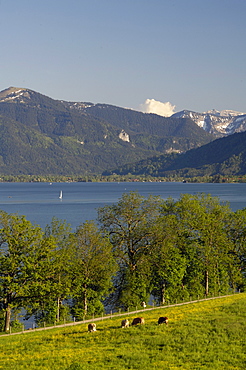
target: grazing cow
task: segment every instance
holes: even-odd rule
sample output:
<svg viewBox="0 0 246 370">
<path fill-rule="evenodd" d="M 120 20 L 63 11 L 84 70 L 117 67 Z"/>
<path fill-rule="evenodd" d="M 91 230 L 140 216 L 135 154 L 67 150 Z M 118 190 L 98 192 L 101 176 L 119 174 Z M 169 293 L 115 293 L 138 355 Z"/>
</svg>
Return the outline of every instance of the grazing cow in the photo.
<svg viewBox="0 0 246 370">
<path fill-rule="evenodd" d="M 96 324 L 95 323 L 91 323 L 89 324 L 88 325 L 88 332 L 91 332 L 96 331 Z"/>
<path fill-rule="evenodd" d="M 130 324 L 128 319 L 125 319 L 121 321 L 121 328 L 125 328 L 129 327 L 129 323 Z"/>
<path fill-rule="evenodd" d="M 146 308 L 146 304 L 143 300 L 143 302 L 141 302 L 141 306 L 144 308 Z"/>
<path fill-rule="evenodd" d="M 161 325 L 159 324 L 164 324 L 164 322 L 167 326 L 168 322 L 168 317 L 160 317 L 158 320 L 158 324 Z"/>
<path fill-rule="evenodd" d="M 134 318 L 131 325 L 134 326 L 140 324 L 141 324 L 141 325 L 145 323 L 145 321 L 143 317 L 137 317 L 139 318 Z"/>
</svg>

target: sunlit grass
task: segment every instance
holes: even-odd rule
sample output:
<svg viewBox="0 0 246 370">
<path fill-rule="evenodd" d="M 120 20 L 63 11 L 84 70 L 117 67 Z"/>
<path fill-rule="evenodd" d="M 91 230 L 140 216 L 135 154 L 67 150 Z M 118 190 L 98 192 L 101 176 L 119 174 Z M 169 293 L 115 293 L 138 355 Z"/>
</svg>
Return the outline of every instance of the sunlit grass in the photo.
<svg viewBox="0 0 246 370">
<path fill-rule="evenodd" d="M 147 311 L 141 314 L 145 319 L 145 325 L 121 329 L 120 327 L 121 317 L 108 319 L 97 322 L 97 331 L 93 333 L 87 333 L 87 325 L 83 324 L 67 327 L 10 336 L 0 337 L 0 369 L 14 370 L 30 369 L 81 370 L 113 369 L 117 370 L 126 369 L 216 369 L 246 369 L 246 294 L 239 294 L 233 296 L 175 307 L 167 307 L 151 311 Z M 158 316 L 169 316 L 169 324 L 157 326 Z M 135 317 L 129 315 L 129 319 Z"/>
</svg>

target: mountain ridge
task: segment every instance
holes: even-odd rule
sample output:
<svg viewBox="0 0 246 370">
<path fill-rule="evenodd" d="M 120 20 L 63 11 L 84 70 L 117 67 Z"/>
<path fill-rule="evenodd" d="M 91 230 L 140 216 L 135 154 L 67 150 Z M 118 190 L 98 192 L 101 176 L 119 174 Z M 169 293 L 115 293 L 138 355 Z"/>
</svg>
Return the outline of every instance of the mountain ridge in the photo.
<svg viewBox="0 0 246 370">
<path fill-rule="evenodd" d="M 70 108 L 74 103 L 56 100 L 26 88 L 11 87 L 0 92 L 0 174 L 82 174 L 98 174 L 106 170 L 128 163 L 164 153 L 183 152 L 214 140 L 214 136 L 201 129 L 191 119 L 181 118 L 166 118 L 151 114 L 147 114 L 118 107 L 103 104 L 77 103 L 77 108 Z M 98 113 L 104 111 L 104 116 Z"/>
<path fill-rule="evenodd" d="M 193 149 L 181 154 L 172 154 L 172 156 L 163 155 L 157 156 L 126 165 L 109 172 L 104 172 L 103 175 L 110 175 L 114 173 L 120 175 L 132 174 L 133 175 L 148 175 L 161 177 L 176 176 L 191 178 L 192 177 L 213 176 L 217 175 L 228 176 L 239 176 L 246 175 L 246 131 L 241 133 L 237 133 L 221 138 L 215 140 L 198 148 Z"/>
<path fill-rule="evenodd" d="M 186 118 L 190 119 L 207 132 L 219 137 L 230 135 L 236 132 L 241 132 L 246 131 L 246 113 L 234 111 L 229 109 L 220 111 L 214 109 L 201 113 L 185 109 L 175 113 L 170 118 Z M 160 117 L 161 120 L 163 117 L 153 113 L 144 113 L 127 108 L 123 108 L 107 104 L 80 102 L 69 102 L 62 100 L 56 100 L 27 88 L 14 87 L 10 87 L 0 92 L 0 102 L 8 102 L 13 101 L 27 104 L 33 101 L 33 96 L 38 95 L 43 97 L 47 102 L 52 100 L 52 106 L 55 102 L 59 105 L 86 113 L 87 112 L 91 112 L 100 118 L 102 115 L 98 114 L 98 109 L 118 110 L 134 112 L 138 114 L 143 114 L 149 117 L 152 115 Z"/>
<path fill-rule="evenodd" d="M 222 137 L 230 135 L 237 132 L 241 132 L 246 131 L 246 113 L 243 113 L 230 110 L 224 110 L 220 112 L 213 110 L 207 112 L 201 113 L 196 112 L 187 110 L 183 110 L 172 115 L 172 117 L 177 118 L 189 118 L 195 122 L 198 126 L 202 128 L 207 132 L 211 133 L 217 137 Z"/>
</svg>

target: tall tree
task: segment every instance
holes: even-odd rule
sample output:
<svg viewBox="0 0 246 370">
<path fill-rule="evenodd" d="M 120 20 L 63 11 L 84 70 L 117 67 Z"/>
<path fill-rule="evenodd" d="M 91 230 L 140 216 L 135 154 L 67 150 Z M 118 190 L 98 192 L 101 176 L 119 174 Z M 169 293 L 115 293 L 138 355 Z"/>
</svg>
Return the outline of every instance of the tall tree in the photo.
<svg viewBox="0 0 246 370">
<path fill-rule="evenodd" d="M 209 294 L 210 287 L 221 292 L 224 288 L 228 288 L 227 261 L 228 263 L 228 249 L 230 245 L 230 240 L 226 232 L 227 220 L 231 211 L 228 206 L 221 204 L 219 198 L 206 194 L 201 194 L 195 195 L 183 194 L 176 205 L 177 216 L 182 224 L 183 231 L 186 236 L 186 245 L 189 245 L 189 253 L 193 248 L 195 255 L 201 262 L 199 265 L 203 270 L 204 277 L 203 282 L 205 295 Z"/>
<path fill-rule="evenodd" d="M 229 237 L 231 241 L 231 247 L 229 251 L 229 257 L 228 265 L 230 277 L 230 283 L 234 290 L 238 288 L 245 288 L 246 284 L 246 208 L 243 209 L 231 214 L 229 220 L 227 229 Z"/>
<path fill-rule="evenodd" d="M 101 224 L 103 229 L 109 234 L 113 247 L 113 252 L 118 264 L 118 270 L 117 279 L 115 279 L 116 291 L 116 303 L 125 307 L 134 306 L 138 305 L 142 300 L 146 301 L 151 290 L 150 285 L 150 268 L 147 257 L 150 250 L 152 240 L 154 233 L 154 226 L 162 201 L 159 197 L 150 196 L 146 199 L 142 196 L 135 192 L 132 192 L 123 194 L 118 203 L 98 209 L 98 219 Z"/>
<path fill-rule="evenodd" d="M 98 229 L 94 222 L 86 222 L 78 227 L 74 235 L 74 239 L 72 259 L 72 273 L 73 271 L 72 282 L 73 312 L 76 318 L 82 318 L 89 313 L 102 312 L 104 309 L 101 301 L 108 295 L 109 291 L 112 287 L 112 279 L 115 272 L 115 263 L 112 252 L 112 246 L 108 237 L 102 235 Z"/>
<path fill-rule="evenodd" d="M 62 306 L 64 299 L 71 295 L 71 280 L 72 276 L 71 271 L 72 258 L 71 260 L 73 237 L 72 230 L 70 225 L 65 221 L 60 220 L 54 217 L 49 225 L 46 226 L 45 231 L 45 237 L 48 238 L 52 237 L 56 246 L 53 255 L 53 277 L 52 282 L 55 299 L 57 303 L 56 321 L 59 322 L 61 318 L 61 314 Z"/>
<path fill-rule="evenodd" d="M 153 245 L 150 252 L 149 257 L 152 268 L 152 273 L 153 287 L 152 294 L 158 303 L 164 304 L 166 300 L 173 300 L 180 298 L 184 298 L 187 293 L 184 289 L 183 281 L 187 265 L 186 257 L 180 253 L 180 246 L 182 242 L 180 230 L 180 226 L 175 216 L 169 213 L 163 215 L 156 220 L 155 229 L 153 241 Z"/>
<path fill-rule="evenodd" d="M 48 255 L 53 246 L 50 240 L 44 240 L 42 231 L 40 227 L 34 226 L 22 216 L 15 215 L 0 211 L 0 302 L 5 314 L 5 321 L 4 330 L 9 332 L 11 317 L 11 309 L 23 307 L 26 301 L 30 299 L 35 291 L 40 293 L 42 288 L 42 284 L 45 284 L 45 267 Z"/>
<path fill-rule="evenodd" d="M 31 300 L 26 308 L 27 310 L 26 319 L 33 315 L 34 315 L 36 323 L 40 324 L 44 322 L 51 323 L 58 322 L 65 319 L 68 315 L 69 307 L 64 304 L 66 298 L 70 296 L 71 282 L 71 270 L 72 238 L 72 231 L 71 226 L 64 221 L 56 218 L 53 218 L 50 224 L 45 227 L 44 234 L 44 240 L 52 242 L 53 246 L 52 250 L 50 251 L 49 258 L 44 268 L 46 276 L 46 282 L 43 286 L 43 293 L 38 295 L 38 299 L 34 302 Z"/>
</svg>

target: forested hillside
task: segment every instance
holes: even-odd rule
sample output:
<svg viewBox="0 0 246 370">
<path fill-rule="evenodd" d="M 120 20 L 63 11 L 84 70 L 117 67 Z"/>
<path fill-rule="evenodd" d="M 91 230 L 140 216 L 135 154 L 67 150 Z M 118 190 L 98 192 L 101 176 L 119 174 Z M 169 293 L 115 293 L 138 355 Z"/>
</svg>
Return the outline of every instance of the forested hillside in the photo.
<svg viewBox="0 0 246 370">
<path fill-rule="evenodd" d="M 205 132 L 189 119 L 182 119 L 166 118 L 111 106 L 95 105 L 88 103 L 71 103 L 54 100 L 48 97 L 28 89 L 10 88 L 0 92 L 0 174 L 5 175 L 33 174 L 44 175 L 51 174 L 64 175 L 87 174 L 100 174 L 105 170 L 109 170 L 133 161 L 137 161 L 152 156 L 172 152 L 183 152 L 189 149 L 205 144 L 215 138 L 211 135 Z"/>
<path fill-rule="evenodd" d="M 154 114 L 148 114 L 104 104 L 88 105 L 82 110 L 98 118 L 103 119 L 115 126 L 123 129 L 128 132 L 128 131 L 138 133 L 155 135 L 165 137 L 176 137 L 189 138 L 191 142 L 190 147 L 199 146 L 196 144 L 197 138 L 200 138 L 200 145 L 213 137 L 212 135 L 208 136 L 207 133 L 202 130 L 189 118 L 183 119 L 171 117 L 164 117 Z"/>
<path fill-rule="evenodd" d="M 177 154 L 156 156 L 133 163 L 133 160 L 128 164 L 110 171 L 105 171 L 104 174 L 107 175 L 114 173 L 124 175 L 131 173 L 136 175 L 169 176 L 191 177 L 200 176 L 212 176 L 216 175 L 229 176 L 241 176 L 246 174 L 246 132 L 238 133 L 219 139 L 198 148 L 190 150 L 182 154 Z"/>
</svg>

